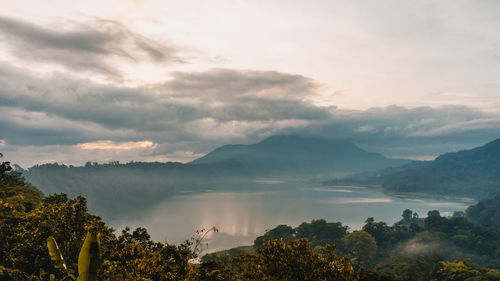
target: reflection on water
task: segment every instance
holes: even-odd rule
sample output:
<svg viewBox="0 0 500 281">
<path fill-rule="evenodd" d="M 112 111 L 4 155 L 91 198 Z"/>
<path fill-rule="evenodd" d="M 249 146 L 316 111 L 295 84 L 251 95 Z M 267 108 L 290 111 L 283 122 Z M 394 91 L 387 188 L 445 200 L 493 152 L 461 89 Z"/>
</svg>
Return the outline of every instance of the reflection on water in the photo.
<svg viewBox="0 0 500 281">
<path fill-rule="evenodd" d="M 352 192 L 352 190 L 348 189 L 337 189 L 325 188 L 311 187 L 309 188 L 305 188 L 302 190 L 309 191 L 315 191 L 332 192 Z"/>
<path fill-rule="evenodd" d="M 240 245 L 251 245 L 256 237 L 263 234 L 266 229 L 270 229 L 280 224 L 296 226 L 302 222 L 322 218 L 330 222 L 340 221 L 349 226 L 351 230 L 361 228 L 367 217 L 374 217 L 378 221 L 385 221 L 391 224 L 401 218 L 402 211 L 407 208 L 411 209 L 421 216 L 425 216 L 429 210 L 438 210 L 445 214 L 464 210 L 468 204 L 434 199 L 404 199 L 387 196 L 374 189 L 357 187 L 328 187 L 280 183 L 276 182 L 265 191 L 251 192 L 210 192 L 198 194 L 185 194 L 169 198 L 160 204 L 136 214 L 128 214 L 126 218 L 120 220 L 116 220 L 111 223 L 116 229 L 121 229 L 126 225 L 133 227 L 143 226 L 147 228 L 155 241 L 167 241 L 171 243 L 179 243 L 190 237 L 197 229 L 215 227 L 221 232 L 208 236 L 209 251 L 224 249 Z"/>
<path fill-rule="evenodd" d="M 358 199 L 353 199 L 343 200 L 339 202 L 340 201 L 336 200 L 336 203 L 341 204 L 363 203 L 386 203 L 391 202 L 394 200 L 390 198 L 356 198 Z"/>
</svg>

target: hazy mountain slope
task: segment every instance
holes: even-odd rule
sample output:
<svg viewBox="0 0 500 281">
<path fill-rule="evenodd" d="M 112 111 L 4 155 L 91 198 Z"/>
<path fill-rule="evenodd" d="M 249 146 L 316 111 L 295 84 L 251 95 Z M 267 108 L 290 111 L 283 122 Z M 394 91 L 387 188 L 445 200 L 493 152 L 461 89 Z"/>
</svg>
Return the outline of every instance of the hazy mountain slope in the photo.
<svg viewBox="0 0 500 281">
<path fill-rule="evenodd" d="M 216 163 L 231 160 L 238 162 L 251 173 L 261 175 L 311 175 L 328 174 L 333 175 L 380 169 L 387 167 L 403 165 L 410 162 L 408 160 L 398 159 L 389 159 L 379 154 L 365 151 L 350 142 L 338 140 L 330 140 L 292 136 L 272 136 L 256 144 L 246 145 L 225 145 L 192 162 L 193 164 L 208 163 Z"/>
<path fill-rule="evenodd" d="M 432 161 L 416 162 L 400 167 L 383 170 L 375 173 L 366 173 L 339 180 L 334 180 L 329 183 L 346 183 L 350 182 L 365 183 L 377 183 L 381 185 L 383 189 L 389 192 L 404 192 L 425 193 L 452 196 L 465 196 L 480 199 L 500 192 L 500 139 L 497 139 L 483 146 L 468 150 L 444 154 Z"/>
</svg>

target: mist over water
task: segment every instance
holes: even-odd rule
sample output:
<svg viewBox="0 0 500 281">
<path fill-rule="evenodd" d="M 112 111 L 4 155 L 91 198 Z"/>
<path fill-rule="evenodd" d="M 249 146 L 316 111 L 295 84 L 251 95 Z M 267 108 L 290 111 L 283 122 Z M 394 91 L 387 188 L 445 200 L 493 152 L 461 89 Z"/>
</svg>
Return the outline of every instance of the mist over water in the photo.
<svg viewBox="0 0 500 281">
<path fill-rule="evenodd" d="M 438 210 L 444 215 L 450 215 L 455 211 L 464 211 L 470 203 L 432 199 L 404 199 L 387 196 L 375 189 L 363 187 L 327 187 L 319 185 L 292 183 L 275 181 L 266 183 L 266 188 L 254 192 L 238 191 L 196 193 L 173 196 L 146 210 L 126 215 L 110 222 L 115 229 L 121 230 L 127 225 L 133 228 L 141 226 L 147 228 L 154 240 L 172 243 L 180 243 L 194 234 L 197 229 L 217 227 L 220 232 L 207 236 L 208 245 L 207 252 L 220 250 L 242 245 L 251 245 L 256 237 L 280 224 L 286 224 L 294 227 L 303 222 L 309 222 L 314 219 L 324 219 L 330 222 L 340 222 L 349 226 L 351 231 L 362 228 L 367 217 L 373 217 L 378 221 L 384 221 L 391 224 L 401 219 L 402 211 L 408 208 L 418 213 L 421 217 L 426 215 L 429 210 Z M 255 182 L 248 184 L 255 186 Z"/>
</svg>

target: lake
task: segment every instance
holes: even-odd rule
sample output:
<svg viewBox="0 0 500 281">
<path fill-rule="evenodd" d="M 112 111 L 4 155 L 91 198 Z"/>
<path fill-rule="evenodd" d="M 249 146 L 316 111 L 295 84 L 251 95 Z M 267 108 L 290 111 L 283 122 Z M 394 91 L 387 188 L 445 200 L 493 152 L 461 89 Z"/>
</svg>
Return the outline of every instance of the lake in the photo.
<svg viewBox="0 0 500 281">
<path fill-rule="evenodd" d="M 401 219 L 402 211 L 408 208 L 418 213 L 421 217 L 426 215 L 429 210 L 439 210 L 442 215 L 450 215 L 455 211 L 464 211 L 471 203 L 433 199 L 406 199 L 387 196 L 372 188 L 346 186 L 328 187 L 317 184 L 291 183 L 267 180 L 251 184 L 260 188 L 252 188 L 253 192 L 237 191 L 210 191 L 202 193 L 188 193 L 167 198 L 162 203 L 137 213 L 129 214 L 124 218 L 113 220 L 110 224 L 116 229 L 121 230 L 127 225 L 133 228 L 140 226 L 147 228 L 153 240 L 178 244 L 193 235 L 197 229 L 217 227 L 219 232 L 208 236 L 207 241 L 209 245 L 206 252 L 220 250 L 242 245 L 251 245 L 256 237 L 262 235 L 266 229 L 270 229 L 280 224 L 286 224 L 294 227 L 303 222 L 309 222 L 314 219 L 324 219 L 330 222 L 341 222 L 352 230 L 361 229 L 367 217 L 374 217 L 376 221 L 384 221 L 391 224 Z"/>
</svg>

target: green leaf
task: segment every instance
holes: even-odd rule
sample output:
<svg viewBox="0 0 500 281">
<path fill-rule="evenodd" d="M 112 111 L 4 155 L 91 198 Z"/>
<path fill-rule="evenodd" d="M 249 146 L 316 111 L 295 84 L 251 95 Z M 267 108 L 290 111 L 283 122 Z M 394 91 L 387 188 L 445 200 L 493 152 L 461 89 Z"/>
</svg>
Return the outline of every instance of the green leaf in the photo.
<svg viewBox="0 0 500 281">
<path fill-rule="evenodd" d="M 66 263 L 54 237 L 50 236 L 47 240 L 47 245 L 49 252 L 49 253 L 51 259 L 54 263 L 54 267 L 57 268 L 67 270 L 67 268 Z"/>
<path fill-rule="evenodd" d="M 80 252 L 78 260 L 78 271 L 79 275 L 77 281 L 97 281 L 97 272 L 100 265 L 100 260 L 99 253 L 100 243 L 98 235 L 95 233 L 88 232 L 86 236 L 85 240 Z"/>
<path fill-rule="evenodd" d="M 65 261 L 63 256 L 54 237 L 51 236 L 47 238 L 47 246 L 49 253 L 51 259 L 54 264 L 54 267 L 60 269 L 64 270 L 68 276 L 73 279 L 77 279 L 75 277 L 68 268 Z"/>
</svg>

